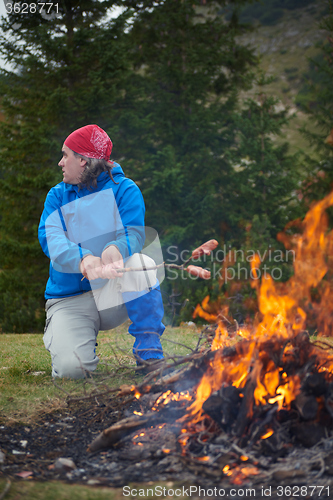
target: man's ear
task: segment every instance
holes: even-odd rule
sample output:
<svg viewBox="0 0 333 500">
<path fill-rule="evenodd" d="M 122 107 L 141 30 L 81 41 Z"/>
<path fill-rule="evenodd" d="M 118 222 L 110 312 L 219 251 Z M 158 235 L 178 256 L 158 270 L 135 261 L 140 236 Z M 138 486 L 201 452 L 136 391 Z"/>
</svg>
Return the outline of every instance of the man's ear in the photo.
<svg viewBox="0 0 333 500">
<path fill-rule="evenodd" d="M 81 158 L 80 159 L 80 167 L 83 169 L 86 165 L 87 164 L 86 160 L 85 160 Z"/>
</svg>

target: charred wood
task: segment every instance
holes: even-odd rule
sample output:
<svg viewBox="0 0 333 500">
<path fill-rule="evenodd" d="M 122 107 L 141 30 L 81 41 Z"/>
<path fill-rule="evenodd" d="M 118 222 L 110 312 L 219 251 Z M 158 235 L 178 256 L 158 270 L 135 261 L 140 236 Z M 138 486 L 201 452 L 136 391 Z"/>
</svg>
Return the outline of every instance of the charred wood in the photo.
<svg viewBox="0 0 333 500">
<path fill-rule="evenodd" d="M 316 418 L 318 410 L 318 403 L 316 397 L 312 395 L 307 395 L 301 392 L 301 393 L 297 395 L 294 401 L 294 404 L 302 418 L 305 420 L 312 420 Z"/>
<path fill-rule="evenodd" d="M 123 419 L 104 430 L 96 437 L 88 447 L 87 452 L 95 452 L 103 449 L 107 449 L 115 446 L 123 439 L 130 434 L 141 428 L 145 428 L 157 425 L 161 423 L 171 422 L 172 423 L 183 416 L 186 411 L 186 408 L 178 408 L 176 407 L 172 408 L 166 407 L 160 411 L 150 411 L 143 415 L 136 415 Z"/>
<path fill-rule="evenodd" d="M 236 419 L 241 401 L 240 392 L 235 386 L 226 386 L 217 391 L 208 398 L 203 405 L 203 410 L 224 430 L 230 430 L 232 425 Z"/>
<path fill-rule="evenodd" d="M 253 414 L 254 396 L 254 390 L 256 386 L 256 381 L 254 377 L 251 377 L 246 384 L 243 393 L 243 397 L 240 406 L 237 418 L 234 425 L 234 433 L 237 437 L 241 437 L 245 432 L 245 431 L 248 426 Z"/>
<path fill-rule="evenodd" d="M 267 429 L 273 426 L 273 421 L 276 414 L 278 408 L 275 404 L 274 406 L 268 409 L 257 409 L 257 415 L 253 415 L 253 420 L 248 430 L 248 434 L 250 438 L 249 446 L 251 446 L 263 435 L 267 432 Z"/>
<path fill-rule="evenodd" d="M 292 426 L 291 427 L 291 432 L 295 437 L 297 441 L 305 447 L 309 448 L 318 444 L 320 440 L 326 436 L 326 429 L 322 426 L 316 423 L 301 422 Z"/>
<path fill-rule="evenodd" d="M 333 383 L 330 383 L 328 387 L 327 393 L 325 397 L 325 406 L 328 412 L 333 419 Z"/>
<path fill-rule="evenodd" d="M 327 383 L 323 373 L 314 372 L 316 373 L 311 373 L 306 376 L 303 383 L 302 388 L 307 394 L 311 394 L 317 397 L 321 396 L 325 394 L 327 390 Z"/>
<path fill-rule="evenodd" d="M 156 412 L 150 412 L 145 415 L 139 416 L 132 416 L 122 420 L 101 432 L 92 442 L 88 447 L 88 452 L 94 452 L 112 447 L 120 441 L 124 437 L 138 429 L 147 427 L 157 423 L 158 415 Z"/>
</svg>

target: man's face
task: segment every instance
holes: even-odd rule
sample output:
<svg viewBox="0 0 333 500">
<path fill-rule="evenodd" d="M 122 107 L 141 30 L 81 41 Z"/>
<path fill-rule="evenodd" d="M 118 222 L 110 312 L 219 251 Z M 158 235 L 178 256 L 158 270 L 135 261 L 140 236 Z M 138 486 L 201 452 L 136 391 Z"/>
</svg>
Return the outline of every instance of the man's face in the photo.
<svg viewBox="0 0 333 500">
<path fill-rule="evenodd" d="M 63 175 L 63 182 L 70 184 L 76 185 L 80 182 L 80 178 L 86 164 L 86 161 L 81 158 L 75 156 L 72 150 L 65 145 L 63 145 L 62 152 L 63 155 L 62 158 L 58 164 L 62 169 Z"/>
</svg>

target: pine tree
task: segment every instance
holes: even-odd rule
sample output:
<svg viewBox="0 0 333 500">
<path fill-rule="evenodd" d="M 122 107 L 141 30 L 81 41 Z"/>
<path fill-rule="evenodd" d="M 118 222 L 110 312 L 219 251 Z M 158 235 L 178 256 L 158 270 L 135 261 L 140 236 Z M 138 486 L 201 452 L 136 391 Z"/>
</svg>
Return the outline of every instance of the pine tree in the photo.
<svg viewBox="0 0 333 500">
<path fill-rule="evenodd" d="M 158 230 L 165 245 L 174 244 L 187 248 L 208 238 L 220 236 L 221 224 L 224 219 L 224 197 L 230 182 L 231 167 L 226 153 L 234 143 L 236 133 L 230 116 L 236 107 L 239 90 L 249 86 L 252 78 L 251 69 L 257 62 L 251 50 L 238 44 L 236 38 L 245 28 L 238 24 L 236 14 L 227 22 L 221 9 L 228 3 L 224 1 L 180 0 L 166 0 L 158 2 L 137 2 L 129 0 L 125 3 L 136 11 L 130 33 L 133 46 L 133 64 L 137 71 L 132 77 L 122 104 L 124 111 L 115 131 L 120 150 L 125 155 L 126 169 L 138 182 L 143 192 L 147 207 L 147 223 Z M 241 2 L 232 1 L 235 9 Z"/>
<path fill-rule="evenodd" d="M 114 131 L 120 151 L 123 155 L 127 173 L 137 181 L 143 193 L 147 209 L 146 224 L 158 230 L 164 249 L 165 261 L 171 261 L 204 241 L 214 237 L 219 239 L 226 216 L 225 201 L 234 171 L 227 152 L 235 146 L 236 134 L 233 114 L 237 108 L 239 91 L 251 87 L 253 67 L 258 63 L 252 50 L 237 43 L 236 37 L 247 29 L 238 23 L 236 12 L 243 1 L 162 0 L 158 2 L 128 0 L 124 3 L 135 12 L 129 33 L 133 47 L 132 55 L 135 72 L 127 86 L 123 101 L 119 101 L 122 113 Z M 191 297 L 191 306 L 207 293 L 207 284 L 196 282 L 187 277 L 176 279 L 174 272 L 163 284 L 163 290 L 172 296 L 181 295 L 178 300 L 183 303 L 185 298 Z M 227 22 L 224 14 L 227 3 L 232 5 L 234 13 Z"/>
<path fill-rule="evenodd" d="M 316 124 L 316 132 L 310 131 L 305 127 L 303 132 L 314 150 L 315 154 L 309 153 L 305 156 L 304 164 L 309 175 L 303 185 L 302 191 L 304 196 L 303 201 L 306 209 L 312 201 L 320 199 L 330 192 L 333 186 L 333 146 L 324 142 L 333 128 L 333 87 L 332 83 L 333 79 L 333 0 L 327 0 L 328 15 L 320 22 L 319 27 L 327 32 L 326 41 L 320 45 L 321 52 L 317 58 L 310 61 L 310 65 L 314 66 L 317 73 L 317 78 L 310 85 L 310 90 L 307 96 L 307 105 L 306 110 L 311 117 L 314 124 Z"/>
<path fill-rule="evenodd" d="M 0 312 L 0 324 L 3 331 L 23 332 L 40 330 L 44 322 L 43 305 L 43 293 L 47 277 L 48 260 L 41 251 L 37 238 L 37 228 L 45 197 L 50 187 L 61 180 L 57 165 L 60 158 L 63 140 L 74 129 L 87 124 L 96 122 L 101 126 L 106 126 L 113 113 L 113 107 L 122 89 L 122 81 L 128 69 L 124 15 L 107 22 L 103 20 L 109 8 L 117 2 L 90 0 L 64 0 L 53 5 L 58 5 L 58 14 L 47 17 L 42 12 L 20 13 L 18 7 L 2 21 L 1 28 L 0 51 L 13 69 L 9 71 L 2 70 L 0 84 L 1 106 L 5 119 L 0 125 L 0 168 L 2 181 L 0 185 L 0 253 L 1 257 L 0 288 L 1 299 Z M 16 2 L 15 6 L 23 6 L 23 2 Z"/>
<path fill-rule="evenodd" d="M 192 248 L 206 239 L 219 238 L 227 222 L 236 236 L 240 217 L 239 208 L 231 202 L 238 180 L 245 183 L 243 199 L 248 196 L 248 183 L 234 169 L 238 129 L 234 116 L 237 109 L 239 91 L 251 87 L 252 69 L 257 63 L 253 51 L 238 44 L 235 38 L 246 29 L 239 24 L 236 12 L 244 0 L 159 0 L 120 0 L 96 1 L 62 0 L 59 4 L 59 14 L 48 18 L 38 13 L 29 16 L 13 12 L 2 24 L 1 51 L 14 66 L 14 72 L 2 72 L 1 86 L 2 106 L 6 119 L 0 126 L 1 177 L 0 198 L 2 217 L 0 224 L 0 249 L 1 255 L 0 292 L 3 298 L 0 308 L 0 323 L 3 330 L 28 331 L 40 328 L 44 320 L 42 295 L 47 274 L 47 260 L 41 252 L 36 237 L 37 226 L 46 192 L 59 178 L 56 167 L 62 142 L 68 133 L 80 126 L 96 122 L 106 130 L 115 143 L 112 159 L 121 160 L 125 173 L 137 181 L 143 192 L 147 208 L 147 224 L 158 230 L 164 244 L 178 245 L 179 249 Z M 124 13 L 115 20 L 103 21 L 110 7 L 117 5 L 125 7 Z M 235 9 L 227 22 L 223 10 L 227 4 Z M 275 154 L 285 160 L 285 150 Z"/>
<path fill-rule="evenodd" d="M 282 106 L 279 100 L 265 93 L 265 86 L 270 80 L 259 74 L 257 81 L 258 92 L 254 99 L 247 99 L 243 104 L 241 111 L 233 115 L 238 129 L 238 146 L 231 154 L 235 172 L 232 178 L 234 184 L 229 197 L 227 214 L 230 214 L 227 223 L 233 230 L 233 235 L 241 239 L 245 228 L 251 223 L 254 217 L 264 222 L 272 238 L 276 239 L 276 234 L 283 229 L 287 222 L 301 215 L 302 213 L 296 193 L 300 186 L 302 177 L 301 173 L 299 155 L 297 153 L 290 156 L 288 142 L 277 141 L 283 134 L 283 127 L 293 119 L 288 116 L 288 109 Z"/>
</svg>

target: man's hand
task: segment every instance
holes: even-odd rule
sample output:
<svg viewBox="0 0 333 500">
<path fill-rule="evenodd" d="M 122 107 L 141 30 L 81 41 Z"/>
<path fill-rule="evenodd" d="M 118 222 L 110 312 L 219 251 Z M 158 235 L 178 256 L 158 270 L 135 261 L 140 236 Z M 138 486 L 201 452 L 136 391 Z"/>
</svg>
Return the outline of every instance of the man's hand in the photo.
<svg viewBox="0 0 333 500">
<path fill-rule="evenodd" d="M 112 279 L 123 276 L 123 273 L 116 272 L 116 270 L 124 267 L 123 259 L 121 254 L 118 249 L 115 245 L 111 245 L 104 250 L 101 257 L 102 263 L 103 264 L 102 271 L 102 278 Z"/>
<path fill-rule="evenodd" d="M 89 280 L 93 280 L 102 277 L 102 262 L 101 258 L 93 256 L 94 255 L 87 255 L 81 262 L 80 266 L 80 270 L 84 277 L 88 279 Z"/>
</svg>

